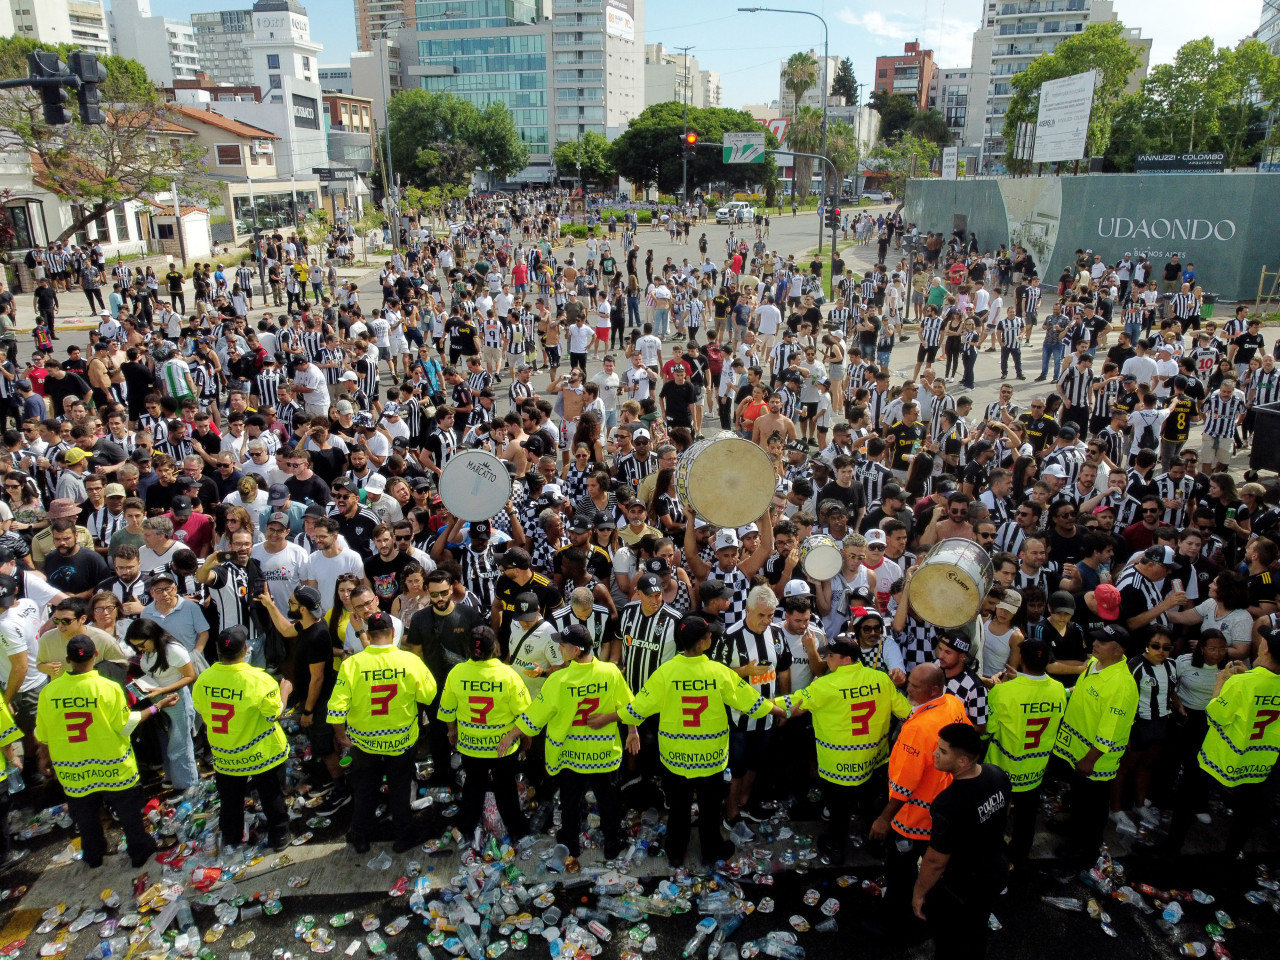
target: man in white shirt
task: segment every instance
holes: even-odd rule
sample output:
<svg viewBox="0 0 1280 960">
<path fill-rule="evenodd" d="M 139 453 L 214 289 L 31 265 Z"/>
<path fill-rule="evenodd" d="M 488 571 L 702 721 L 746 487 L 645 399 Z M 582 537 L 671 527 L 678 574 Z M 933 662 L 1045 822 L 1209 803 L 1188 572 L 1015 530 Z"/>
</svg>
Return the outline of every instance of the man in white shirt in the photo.
<svg viewBox="0 0 1280 960">
<path fill-rule="evenodd" d="M 1173 350 L 1168 344 L 1161 344 L 1157 350 L 1155 395 L 1163 400 L 1170 396 L 1172 378 L 1178 375 L 1179 369 L 1178 363 L 1173 357 Z"/>
<path fill-rule="evenodd" d="M 652 385 L 657 383 L 658 376 L 655 369 L 648 366 L 638 351 L 631 354 L 632 366 L 627 372 L 627 384 L 626 389 L 632 399 L 641 402 L 649 397 L 652 391 Z"/>
<path fill-rule="evenodd" d="M 603 370 L 592 377 L 591 382 L 597 385 L 599 392 L 599 400 L 605 412 L 605 428 L 610 431 L 617 424 L 617 402 L 621 380 L 615 369 L 616 363 L 612 354 L 605 356 L 603 363 Z"/>
<path fill-rule="evenodd" d="M 1149 356 L 1148 342 L 1140 338 L 1134 344 L 1136 355 L 1126 360 L 1121 369 L 1121 373 L 1123 377 L 1133 376 L 1139 384 L 1151 386 L 1157 375 L 1157 362 Z"/>
<path fill-rule="evenodd" d="M 268 513 L 263 542 L 253 546 L 251 557 L 257 560 L 262 570 L 269 592 L 280 609 L 288 609 L 288 600 L 297 586 L 301 585 L 303 576 L 307 569 L 308 553 L 301 546 L 287 541 L 291 520 L 289 513 L 282 511 Z"/>
<path fill-rule="evenodd" d="M 351 573 L 357 576 L 362 582 L 365 578 L 362 559 L 355 551 L 344 545 L 338 535 L 338 525 L 335 519 L 325 517 L 316 520 L 311 539 L 317 549 L 309 555 L 302 579 L 303 583 L 317 588 L 325 605 L 325 613 L 332 608 L 338 576 L 344 573 Z"/>
<path fill-rule="evenodd" d="M 764 350 L 767 355 L 771 350 L 782 323 L 782 315 L 773 302 L 773 297 L 767 293 L 755 311 L 757 322 L 757 332 L 763 339 Z"/>
<path fill-rule="evenodd" d="M 653 333 L 654 325 L 646 323 L 644 327 L 644 334 L 636 341 L 633 354 L 639 354 L 643 361 L 644 365 L 656 369 L 661 369 L 662 363 L 662 340 Z"/>
<path fill-rule="evenodd" d="M 301 398 L 305 413 L 310 416 L 327 415 L 329 403 L 329 396 L 324 374 L 303 354 L 297 361 L 293 378 L 294 388 Z"/>
</svg>

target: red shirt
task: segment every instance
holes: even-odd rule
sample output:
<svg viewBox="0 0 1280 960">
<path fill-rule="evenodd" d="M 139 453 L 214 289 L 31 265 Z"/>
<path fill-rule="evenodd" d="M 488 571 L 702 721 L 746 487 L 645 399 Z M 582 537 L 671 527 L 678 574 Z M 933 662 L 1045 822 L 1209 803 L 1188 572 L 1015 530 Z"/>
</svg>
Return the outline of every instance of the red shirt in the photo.
<svg viewBox="0 0 1280 960">
<path fill-rule="evenodd" d="M 27 376 L 30 380 L 32 384 L 33 391 L 40 396 L 45 396 L 45 382 L 47 375 L 47 369 L 43 367 L 33 367 L 28 371 Z"/>
<path fill-rule="evenodd" d="M 513 266 L 512 275 L 513 284 L 518 285 L 522 285 L 527 283 L 528 273 L 528 269 L 525 263 L 521 262 Z"/>
<path fill-rule="evenodd" d="M 207 556 L 214 542 L 214 531 L 212 518 L 196 511 L 181 522 L 171 513 L 163 514 L 173 522 L 174 530 L 173 539 L 181 542 L 199 557 Z"/>
<path fill-rule="evenodd" d="M 1124 528 L 1122 537 L 1129 549 L 1134 552 L 1143 551 L 1155 544 L 1155 529 L 1147 529 L 1140 520 Z"/>
</svg>

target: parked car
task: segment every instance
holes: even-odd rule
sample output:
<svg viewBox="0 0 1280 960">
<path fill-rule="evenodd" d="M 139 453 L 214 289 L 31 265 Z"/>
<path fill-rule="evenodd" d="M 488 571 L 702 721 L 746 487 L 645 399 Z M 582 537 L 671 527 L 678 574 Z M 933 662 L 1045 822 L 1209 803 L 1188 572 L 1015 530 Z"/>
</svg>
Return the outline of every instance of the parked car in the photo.
<svg viewBox="0 0 1280 960">
<path fill-rule="evenodd" d="M 862 194 L 863 198 L 870 200 L 873 204 L 888 203 L 892 202 L 893 196 L 891 191 L 871 190 L 864 190 Z"/>
<path fill-rule="evenodd" d="M 742 222 L 749 223 L 753 221 L 756 215 L 756 208 L 746 201 L 732 201 L 716 210 L 716 224 L 726 224 L 738 221 L 740 213 Z"/>
</svg>

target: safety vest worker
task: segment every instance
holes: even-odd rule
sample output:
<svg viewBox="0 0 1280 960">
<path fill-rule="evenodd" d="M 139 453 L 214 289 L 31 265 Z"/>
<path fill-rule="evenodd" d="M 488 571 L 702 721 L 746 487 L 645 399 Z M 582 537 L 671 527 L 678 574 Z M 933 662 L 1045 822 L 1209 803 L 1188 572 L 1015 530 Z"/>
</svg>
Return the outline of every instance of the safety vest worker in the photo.
<svg viewBox="0 0 1280 960">
<path fill-rule="evenodd" d="M 16 766 L 13 744 L 21 740 L 23 735 L 5 701 L 0 696 L 0 748 L 3 748 L 3 755 L 5 770 L 0 772 L 0 823 L 7 823 L 11 800 L 9 788 L 7 783 L 9 767 Z M 0 829 L 0 874 L 25 859 L 30 854 L 28 849 L 18 850 L 13 848 L 8 829 Z"/>
<path fill-rule="evenodd" d="M 92 667 L 97 652 L 93 640 L 80 633 L 67 642 L 66 671 L 49 682 L 40 692 L 36 728 L 42 773 L 55 773 L 68 799 L 68 809 L 80 832 L 85 864 L 95 868 L 101 866 L 107 847 L 100 817 L 100 804 L 103 800 L 111 807 L 124 830 L 133 867 L 144 864 L 157 847 L 144 828 L 138 770 L 130 741 L 130 734 L 142 720 L 179 701 L 175 692 L 142 711 L 129 711 L 122 686 L 99 675 Z"/>
<path fill-rule="evenodd" d="M 892 717 L 906 718 L 911 712 L 910 702 L 899 692 L 885 672 L 862 665 L 860 645 L 848 638 L 834 640 L 817 648 L 829 672 L 811 681 L 805 688 L 778 701 L 794 715 L 806 710 L 812 715 L 824 804 L 830 813 L 828 830 L 818 845 L 835 863 L 843 859 L 847 846 L 849 822 L 856 806 L 864 805 L 864 789 L 875 771 L 887 763 L 889 755 L 889 730 Z"/>
<path fill-rule="evenodd" d="M 1125 628 L 1108 622 L 1090 633 L 1093 653 L 1072 689 L 1053 750 L 1054 754 L 1068 763 L 1075 773 L 1068 799 L 1072 841 L 1062 851 L 1083 864 L 1094 860 L 1104 832 L 1110 806 L 1110 784 L 1115 778 L 1129 739 L 1139 699 L 1137 686 L 1124 658 L 1132 637 Z"/>
<path fill-rule="evenodd" d="M 351 750 L 350 778 L 353 801 L 352 823 L 349 839 L 358 854 L 367 852 L 381 785 L 385 776 L 388 784 L 388 804 L 395 833 L 393 848 L 399 854 L 418 843 L 412 823 L 411 792 L 414 775 L 414 750 L 419 734 L 419 706 L 433 702 L 437 692 L 436 684 L 421 658 L 394 645 L 395 623 L 391 615 L 377 611 L 365 620 L 369 646 L 343 661 L 329 701 L 327 720 L 334 727 L 337 743 Z"/>
<path fill-rule="evenodd" d="M 1066 707 L 1067 695 L 1063 685 L 1045 673 L 1052 653 L 1047 640 L 1031 638 L 1023 641 L 1019 649 L 1022 671 L 1012 678 L 998 682 L 988 693 L 987 732 L 991 738 L 984 763 L 1003 769 L 1008 776 L 1013 794 L 1013 825 L 1009 853 L 1013 864 L 1026 863 L 1033 839 L 1041 785 Z"/>
<path fill-rule="evenodd" d="M 605 841 L 603 848 L 605 860 L 615 859 L 622 850 L 621 817 L 618 794 L 611 781 L 611 774 L 621 768 L 622 746 L 616 721 L 596 731 L 588 726 L 588 718 L 597 711 L 617 712 L 632 701 L 632 693 L 616 664 L 592 656 L 593 638 L 587 627 L 575 622 L 555 635 L 565 668 L 550 675 L 529 707 L 516 720 L 516 726 L 504 739 L 504 746 L 513 743 L 520 733 L 532 737 L 546 729 L 545 752 L 546 773 L 555 776 L 559 790 L 562 821 L 556 840 L 569 848 L 573 863 L 566 861 L 566 871 L 575 872 L 582 831 L 582 798 L 587 789 L 594 791 Z M 638 749 L 639 735 L 633 726 L 629 735 Z"/>
<path fill-rule="evenodd" d="M 192 702 L 205 724 L 220 800 L 219 819 L 224 849 L 244 842 L 244 801 L 248 791 L 256 789 L 267 819 L 269 840 L 274 850 L 281 851 L 290 845 L 288 811 L 284 801 L 282 777 L 290 749 L 278 721 L 283 710 L 278 683 L 263 670 L 247 664 L 248 632 L 242 625 L 221 631 L 214 643 L 219 661 L 200 673 L 192 689 Z"/>
<path fill-rule="evenodd" d="M 914 706 L 891 750 L 888 766 L 888 801 L 871 827 L 870 835 L 875 841 L 890 837 L 886 858 L 887 904 L 895 919 L 905 919 L 910 908 L 911 893 L 917 878 L 917 863 L 927 847 L 932 828 L 931 805 L 936 796 L 951 783 L 952 775 L 936 769 L 933 760 L 940 730 L 950 723 L 970 723 L 963 700 L 945 692 L 945 674 L 937 663 L 917 664 L 908 675 L 907 696 Z"/>
<path fill-rule="evenodd" d="M 721 822 L 727 787 L 722 775 L 728 763 L 729 727 L 725 706 L 735 708 L 750 717 L 785 716 L 785 710 L 759 694 L 748 682 L 724 665 L 705 656 L 713 638 L 708 622 L 698 615 L 682 616 L 673 633 L 678 654 L 657 667 L 630 704 L 618 713 L 594 713 L 587 724 L 598 730 L 619 719 L 634 728 L 654 713 L 659 716 L 659 754 L 666 771 L 665 784 L 669 811 L 666 848 L 670 868 L 683 867 L 690 834 L 692 805 L 696 794 L 701 814 L 701 852 L 706 866 L 731 856 L 735 845 L 721 836 L 715 825 Z"/>
<path fill-rule="evenodd" d="M 528 822 L 521 809 L 516 785 L 518 770 L 517 762 L 519 746 L 505 744 L 506 735 L 514 728 L 516 718 L 529 707 L 531 698 L 523 678 L 513 669 L 501 661 L 501 647 L 493 628 L 481 626 L 473 629 L 471 659 L 457 664 L 450 670 L 442 692 L 438 717 L 448 725 L 450 742 L 457 747 L 466 776 L 461 800 L 458 827 L 466 838 L 471 839 L 482 817 L 485 793 L 491 791 L 509 837 L 514 841 L 528 834 Z"/>
<path fill-rule="evenodd" d="M 1198 758 L 1200 773 L 1179 794 L 1169 838 L 1170 853 L 1180 850 L 1195 814 L 1205 809 L 1208 791 L 1213 782 L 1230 790 L 1231 815 L 1226 850 L 1228 857 L 1239 858 L 1251 833 L 1263 815 L 1266 782 L 1280 756 L 1280 627 L 1266 626 L 1259 630 L 1259 644 L 1253 668 L 1248 670 L 1242 662 L 1234 661 L 1216 674 L 1215 695 L 1206 706 L 1208 727 Z"/>
</svg>

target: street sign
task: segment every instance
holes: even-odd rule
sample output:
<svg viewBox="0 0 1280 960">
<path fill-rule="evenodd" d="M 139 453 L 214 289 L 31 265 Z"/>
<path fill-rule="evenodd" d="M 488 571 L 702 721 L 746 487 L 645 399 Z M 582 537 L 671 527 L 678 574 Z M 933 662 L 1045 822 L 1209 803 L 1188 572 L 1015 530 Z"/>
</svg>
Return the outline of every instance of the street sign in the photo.
<svg viewBox="0 0 1280 960">
<path fill-rule="evenodd" d="M 739 133 L 727 132 L 723 134 L 723 162 L 738 164 L 751 163 L 762 163 L 766 155 L 766 133 L 762 131 Z"/>
<path fill-rule="evenodd" d="M 322 182 L 332 182 L 335 178 L 335 172 L 332 168 L 313 167 L 312 172 Z"/>
</svg>

